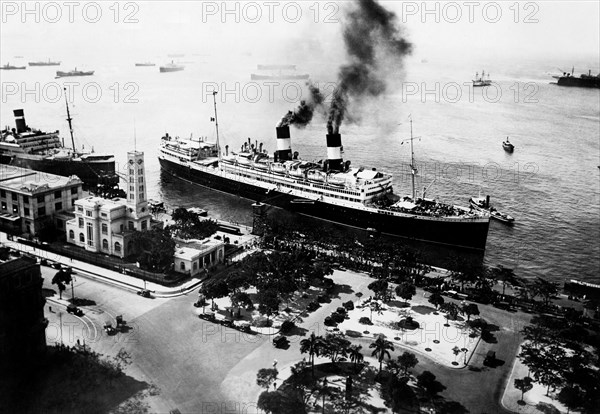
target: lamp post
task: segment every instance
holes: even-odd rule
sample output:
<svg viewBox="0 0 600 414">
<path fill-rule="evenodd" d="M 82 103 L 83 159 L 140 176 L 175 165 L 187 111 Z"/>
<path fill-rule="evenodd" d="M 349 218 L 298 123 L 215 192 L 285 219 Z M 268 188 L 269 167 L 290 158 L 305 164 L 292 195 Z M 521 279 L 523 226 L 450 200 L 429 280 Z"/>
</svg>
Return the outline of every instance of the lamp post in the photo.
<svg viewBox="0 0 600 414">
<path fill-rule="evenodd" d="M 322 414 L 326 413 L 325 412 L 325 396 L 327 388 L 328 382 L 326 376 L 323 380 L 323 385 L 322 404 Z"/>
</svg>

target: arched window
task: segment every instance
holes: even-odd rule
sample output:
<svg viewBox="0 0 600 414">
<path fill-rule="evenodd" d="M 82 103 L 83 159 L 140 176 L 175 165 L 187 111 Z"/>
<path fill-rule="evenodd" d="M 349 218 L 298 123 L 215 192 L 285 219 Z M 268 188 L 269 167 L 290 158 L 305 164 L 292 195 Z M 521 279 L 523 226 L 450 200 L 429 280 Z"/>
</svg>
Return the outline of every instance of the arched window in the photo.
<svg viewBox="0 0 600 414">
<path fill-rule="evenodd" d="M 102 243 L 102 247 L 104 250 L 108 250 L 109 246 L 108 241 L 105 239 L 103 239 Z"/>
<path fill-rule="evenodd" d="M 81 233 L 80 232 L 79 237 L 80 242 L 84 242 L 85 241 L 84 236 L 84 235 L 85 234 Z"/>
<path fill-rule="evenodd" d="M 121 244 L 119 242 L 115 242 L 114 247 L 115 252 L 120 252 L 121 250 Z"/>
<path fill-rule="evenodd" d="M 70 230 L 69 233 L 69 237 L 70 239 L 74 239 L 75 237 L 74 231 L 72 230 Z"/>
<path fill-rule="evenodd" d="M 182 262 L 180 264 L 180 270 L 185 270 L 185 264 L 186 263 Z"/>
</svg>

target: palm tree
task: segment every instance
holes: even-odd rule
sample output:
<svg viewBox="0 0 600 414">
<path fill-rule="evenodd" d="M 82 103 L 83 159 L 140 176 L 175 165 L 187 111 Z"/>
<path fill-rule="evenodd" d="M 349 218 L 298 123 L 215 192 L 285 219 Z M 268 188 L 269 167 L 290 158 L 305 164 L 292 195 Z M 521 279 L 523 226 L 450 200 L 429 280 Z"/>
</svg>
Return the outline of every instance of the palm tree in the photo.
<svg viewBox="0 0 600 414">
<path fill-rule="evenodd" d="M 314 360 L 315 356 L 319 356 L 324 345 L 323 338 L 322 336 L 316 336 L 314 332 L 312 332 L 310 337 L 300 341 L 300 349 L 301 353 L 308 353 L 309 355 L 312 367 L 312 375 L 314 378 Z"/>
<path fill-rule="evenodd" d="M 388 358 L 392 358 L 391 357 L 389 350 L 394 351 L 394 345 L 389 341 L 387 341 L 381 334 L 375 341 L 369 345 L 369 348 L 374 348 L 373 352 L 372 352 L 371 356 L 376 356 L 380 364 L 379 373 L 381 373 L 382 368 L 382 364 L 386 354 Z"/>
<path fill-rule="evenodd" d="M 363 363 L 361 362 L 365 359 L 364 358 L 363 354 L 359 351 L 361 351 L 362 347 L 361 345 L 354 345 L 349 348 L 348 352 L 349 360 L 355 364 L 355 368 L 358 368 L 358 364 Z"/>
</svg>

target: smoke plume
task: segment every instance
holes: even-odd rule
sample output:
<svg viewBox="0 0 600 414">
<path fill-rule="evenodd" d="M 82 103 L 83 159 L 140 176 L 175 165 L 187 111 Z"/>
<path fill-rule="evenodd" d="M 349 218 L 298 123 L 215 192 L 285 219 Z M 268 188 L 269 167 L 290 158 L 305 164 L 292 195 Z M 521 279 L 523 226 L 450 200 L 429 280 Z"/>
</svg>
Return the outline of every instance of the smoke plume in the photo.
<svg viewBox="0 0 600 414">
<path fill-rule="evenodd" d="M 309 95 L 309 99 L 301 101 L 299 107 L 294 111 L 289 111 L 280 121 L 277 126 L 279 127 L 291 125 L 293 124 L 299 128 L 303 128 L 310 123 L 313 117 L 315 109 L 319 106 L 323 104 L 324 98 L 319 89 L 315 85 L 308 83 Z"/>
<path fill-rule="evenodd" d="M 412 45 L 403 37 L 395 14 L 385 9 L 374 0 L 358 0 L 356 9 L 347 12 L 343 35 L 346 51 L 349 57 L 350 63 L 341 67 L 338 74 L 338 85 L 332 97 L 327 126 L 328 133 L 339 133 L 339 128 L 344 118 L 349 104 L 352 100 L 356 101 L 366 97 L 377 97 L 386 91 L 387 83 L 387 77 L 385 73 L 385 66 L 391 67 L 397 71 L 401 70 L 403 57 L 411 53 Z"/>
</svg>

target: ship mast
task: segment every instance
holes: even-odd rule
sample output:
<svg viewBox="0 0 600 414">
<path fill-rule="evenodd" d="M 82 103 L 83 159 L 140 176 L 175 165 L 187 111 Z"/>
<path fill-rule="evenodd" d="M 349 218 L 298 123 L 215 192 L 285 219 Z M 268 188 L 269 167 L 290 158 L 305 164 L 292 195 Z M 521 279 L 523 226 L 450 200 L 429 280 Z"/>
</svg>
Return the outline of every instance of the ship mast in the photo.
<svg viewBox="0 0 600 414">
<path fill-rule="evenodd" d="M 411 163 L 410 167 L 411 167 L 412 189 L 412 197 L 413 203 L 415 200 L 415 175 L 417 171 L 414 165 L 414 160 L 413 139 L 413 133 L 412 122 L 412 118 L 410 118 L 410 125 L 411 135 L 410 139 L 411 147 Z"/>
<path fill-rule="evenodd" d="M 217 91 L 213 91 L 214 110 L 215 114 L 214 121 L 215 121 L 216 133 L 216 139 L 218 155 L 219 163 L 219 167 L 221 164 L 221 149 L 219 141 L 219 140 L 218 120 L 217 113 L 216 96 L 218 92 Z"/>
<path fill-rule="evenodd" d="M 67 120 L 69 125 L 69 129 L 72 143 L 73 152 L 74 154 L 76 150 L 75 147 L 73 132 L 72 125 L 72 119 L 70 115 L 68 104 L 68 100 L 66 92 L 66 88 L 64 88 L 65 94 L 65 99 L 67 114 Z"/>
</svg>

